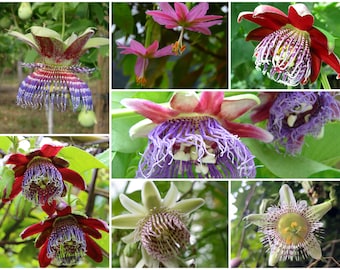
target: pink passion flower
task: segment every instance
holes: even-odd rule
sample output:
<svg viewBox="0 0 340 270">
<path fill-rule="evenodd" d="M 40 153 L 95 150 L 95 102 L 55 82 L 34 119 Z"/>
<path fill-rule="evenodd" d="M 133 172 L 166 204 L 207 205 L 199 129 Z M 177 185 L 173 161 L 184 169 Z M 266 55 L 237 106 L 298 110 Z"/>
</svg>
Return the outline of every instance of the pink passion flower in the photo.
<svg viewBox="0 0 340 270">
<path fill-rule="evenodd" d="M 69 164 L 67 161 L 56 156 L 63 147 L 59 146 L 54 146 L 46 144 L 42 146 L 40 150 L 34 151 L 26 155 L 20 154 L 12 154 L 6 163 L 15 165 L 13 169 L 15 173 L 15 179 L 10 194 L 4 194 L 2 201 L 5 202 L 12 200 L 21 192 L 26 199 L 38 205 L 41 205 L 47 213 L 53 213 L 55 208 L 55 201 L 66 194 L 66 187 L 64 183 L 64 180 L 69 182 L 79 189 L 84 190 L 85 188 L 85 183 L 82 177 L 76 172 L 67 168 Z"/>
<path fill-rule="evenodd" d="M 269 78 L 277 82 L 290 86 L 295 86 L 299 84 L 306 84 L 308 81 L 313 82 L 318 78 L 320 71 L 322 61 L 335 70 L 339 79 L 340 71 L 340 63 L 338 57 L 333 53 L 333 49 L 329 46 L 327 38 L 323 33 L 313 26 L 314 22 L 314 18 L 308 9 L 304 4 L 289 5 L 288 16 L 280 10 L 274 7 L 267 5 L 261 5 L 255 8 L 254 12 L 241 12 L 238 17 L 238 23 L 243 19 L 256 23 L 261 26 L 247 34 L 246 40 L 253 40 L 260 41 L 254 52 L 256 68 L 262 70 L 263 74 L 267 74 Z"/>
<path fill-rule="evenodd" d="M 215 15 L 206 15 L 209 8 L 209 3 L 200 3 L 193 7 L 190 11 L 185 4 L 176 2 L 174 4 L 174 10 L 170 4 L 165 2 L 160 2 L 159 6 L 161 10 L 151 11 L 147 11 L 146 14 L 152 16 L 155 22 L 161 25 L 164 25 L 167 29 L 171 29 L 181 27 L 181 32 L 179 40 L 173 45 L 173 50 L 176 54 L 181 53 L 185 50 L 185 46 L 183 44 L 183 40 L 184 30 L 187 30 L 204 34 L 205 35 L 211 35 L 210 27 L 217 24 L 221 23 L 223 16 Z"/>
<path fill-rule="evenodd" d="M 256 96 L 248 94 L 224 98 L 224 92 L 203 92 L 199 98 L 196 93 L 188 93 L 176 92 L 170 100 L 169 107 L 164 107 L 144 99 L 123 99 L 121 103 L 148 118 L 138 123 L 129 130 L 131 138 L 148 136 L 149 140 L 148 145 L 140 161 L 136 177 L 143 178 L 175 178 L 179 177 L 200 178 L 240 178 L 255 177 L 256 171 L 254 157 L 247 148 L 240 140 L 238 136 L 256 138 L 269 143 L 272 139 L 271 134 L 253 125 L 231 122 L 258 104 L 258 100 Z"/>
<path fill-rule="evenodd" d="M 101 230 L 107 232 L 109 231 L 107 223 L 101 220 L 83 216 L 72 213 L 70 205 L 60 210 L 58 208 L 55 214 L 46 220 L 30 226 L 21 233 L 21 237 L 24 239 L 35 234 L 40 233 L 35 242 L 35 246 L 41 249 L 38 256 L 40 267 L 46 267 L 52 263 L 58 266 L 74 266 L 86 254 L 96 262 L 102 262 L 103 256 L 101 249 L 92 237 L 97 239 L 101 238 L 101 233 L 97 230 Z"/>
<path fill-rule="evenodd" d="M 17 99 L 17 104 L 25 108 L 30 107 L 34 109 L 44 107 L 48 108 L 50 104 L 55 105 L 61 111 L 65 111 L 68 103 L 69 98 L 73 106 L 74 112 L 78 107 L 82 106 L 87 110 L 93 110 L 92 97 L 90 87 L 75 74 L 80 73 L 90 74 L 94 69 L 78 66 L 79 59 L 89 48 L 101 46 L 109 42 L 104 38 L 91 38 L 95 33 L 94 29 L 89 28 L 79 36 L 72 34 L 67 40 L 63 41 L 62 37 L 56 32 L 47 28 L 34 26 L 30 28 L 31 33 L 24 35 L 21 33 L 14 31 L 8 33 L 29 45 L 38 52 L 41 57 L 41 63 L 25 64 L 23 65 L 35 69 L 34 72 L 27 76 L 20 84 Z"/>
<path fill-rule="evenodd" d="M 136 83 L 145 86 L 147 82 L 145 76 L 145 72 L 147 68 L 149 63 L 149 59 L 155 58 L 159 58 L 164 56 L 173 55 L 171 48 L 171 45 L 165 47 L 159 50 L 158 51 L 159 45 L 158 41 L 154 41 L 149 47 L 145 48 L 142 44 L 135 40 L 131 40 L 130 47 L 122 45 L 123 44 L 118 44 L 118 48 L 123 49 L 120 54 L 133 54 L 137 56 L 137 60 L 135 65 Z"/>
</svg>

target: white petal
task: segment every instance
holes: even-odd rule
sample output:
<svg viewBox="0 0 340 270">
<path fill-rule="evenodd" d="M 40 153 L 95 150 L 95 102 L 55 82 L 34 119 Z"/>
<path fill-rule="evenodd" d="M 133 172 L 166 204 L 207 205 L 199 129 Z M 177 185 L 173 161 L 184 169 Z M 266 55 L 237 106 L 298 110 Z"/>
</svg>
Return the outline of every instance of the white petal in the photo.
<svg viewBox="0 0 340 270">
<path fill-rule="evenodd" d="M 180 201 L 174 205 L 174 206 L 170 209 L 179 211 L 179 212 L 188 214 L 194 211 L 203 205 L 206 202 L 201 198 L 191 198 L 193 199 L 188 199 Z"/>
<path fill-rule="evenodd" d="M 129 134 L 132 139 L 137 138 L 143 137 L 147 137 L 150 132 L 155 128 L 156 124 L 153 123 L 152 120 L 148 119 L 144 119 L 138 122 L 130 128 L 129 133 Z"/>
<path fill-rule="evenodd" d="M 124 229 L 135 229 L 139 221 L 140 220 L 144 217 L 133 214 L 126 214 L 124 215 L 120 215 L 112 218 L 111 223 L 113 228 Z"/>
<path fill-rule="evenodd" d="M 147 210 L 141 205 L 127 197 L 126 195 L 122 194 L 119 197 L 121 203 L 125 209 L 134 214 L 141 215 L 143 215 L 147 214 Z"/>
<path fill-rule="evenodd" d="M 279 193 L 280 195 L 280 202 L 281 206 L 284 205 L 296 205 L 296 202 L 293 191 L 292 190 L 287 184 L 284 184 L 280 189 Z"/>
<path fill-rule="evenodd" d="M 253 224 L 260 227 L 264 226 L 266 223 L 265 218 L 265 214 L 251 214 L 247 216 L 242 219 Z"/>
<path fill-rule="evenodd" d="M 310 207 L 310 209 L 315 217 L 319 220 L 332 208 L 332 203 L 331 201 L 327 201 L 320 204 L 315 205 Z"/>
<path fill-rule="evenodd" d="M 155 208 L 159 208 L 161 205 L 161 199 L 160 194 L 156 186 L 153 182 L 148 181 L 144 183 L 142 190 L 142 201 L 144 206 L 148 211 L 151 209 Z"/>
<path fill-rule="evenodd" d="M 171 181 L 171 186 L 169 190 L 163 200 L 163 206 L 169 208 L 170 208 L 175 204 L 179 193 L 178 192 L 176 185 L 172 182 Z"/>
<path fill-rule="evenodd" d="M 136 231 L 134 231 L 129 234 L 121 238 L 121 240 L 125 243 L 130 244 L 128 243 L 133 243 L 139 241 L 138 236 L 136 233 Z"/>
<path fill-rule="evenodd" d="M 147 266 L 149 268 L 159 268 L 159 261 L 156 260 L 151 257 L 146 251 L 143 247 L 141 249 L 142 253 L 142 257 L 145 264 L 144 266 Z"/>
<path fill-rule="evenodd" d="M 313 258 L 317 260 L 320 260 L 322 256 L 322 253 L 320 245 L 316 238 L 317 237 L 312 236 L 311 240 L 308 244 L 308 247 L 305 248 L 306 252 Z"/>
<path fill-rule="evenodd" d="M 271 266 L 275 266 L 279 260 L 280 256 L 280 252 L 278 251 L 271 251 L 269 256 L 268 265 Z"/>
</svg>

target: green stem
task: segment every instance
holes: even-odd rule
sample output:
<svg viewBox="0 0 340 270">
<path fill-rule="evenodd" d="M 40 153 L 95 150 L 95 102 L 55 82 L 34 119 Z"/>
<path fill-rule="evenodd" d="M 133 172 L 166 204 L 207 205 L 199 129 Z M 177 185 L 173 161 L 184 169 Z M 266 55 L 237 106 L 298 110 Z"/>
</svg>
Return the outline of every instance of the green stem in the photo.
<svg viewBox="0 0 340 270">
<path fill-rule="evenodd" d="M 321 83 L 323 87 L 323 89 L 331 89 L 331 87 L 328 80 L 327 75 L 323 72 L 321 72 L 321 76 L 320 77 Z"/>
<path fill-rule="evenodd" d="M 64 40 L 65 26 L 65 4 L 63 1 L 62 6 L 62 31 L 61 36 L 62 40 Z"/>
</svg>

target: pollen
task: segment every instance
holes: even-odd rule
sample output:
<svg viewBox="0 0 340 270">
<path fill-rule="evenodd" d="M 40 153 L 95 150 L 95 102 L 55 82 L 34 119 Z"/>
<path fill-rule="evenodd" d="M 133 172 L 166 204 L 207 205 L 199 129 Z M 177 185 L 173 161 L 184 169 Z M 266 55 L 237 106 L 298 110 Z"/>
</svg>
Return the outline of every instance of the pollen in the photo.
<svg viewBox="0 0 340 270">
<path fill-rule="evenodd" d="M 296 213 L 286 213 L 280 217 L 277 227 L 280 236 L 285 243 L 291 245 L 291 244 L 296 245 L 303 242 L 305 239 L 309 231 L 308 227 L 308 223 L 306 219 L 302 216 Z"/>
</svg>

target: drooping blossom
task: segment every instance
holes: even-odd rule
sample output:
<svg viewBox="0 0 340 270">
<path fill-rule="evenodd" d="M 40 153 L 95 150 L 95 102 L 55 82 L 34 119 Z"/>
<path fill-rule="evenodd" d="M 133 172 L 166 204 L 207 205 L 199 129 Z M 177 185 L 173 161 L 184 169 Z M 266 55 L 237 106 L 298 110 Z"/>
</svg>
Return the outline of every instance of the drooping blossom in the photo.
<svg viewBox="0 0 340 270">
<path fill-rule="evenodd" d="M 39 108 L 44 107 L 48 108 L 51 104 L 56 106 L 58 110 L 65 111 L 70 98 L 74 112 L 78 107 L 82 106 L 87 110 L 92 110 L 93 108 L 91 91 L 88 85 L 77 76 L 77 73 L 90 74 L 94 69 L 81 66 L 78 63 L 80 57 L 90 48 L 99 46 L 108 43 L 107 39 L 101 38 L 91 38 L 95 33 L 94 29 L 90 28 L 86 29 L 82 34 L 78 36 L 74 34 L 64 41 L 58 33 L 48 28 L 34 26 L 30 28 L 30 33 L 25 35 L 15 31 L 10 31 L 9 34 L 19 39 L 29 45 L 38 52 L 41 58 L 41 62 L 37 63 L 24 64 L 25 67 L 34 68 L 34 72 L 27 76 L 20 84 L 17 99 L 17 105 L 24 107 Z"/>
<path fill-rule="evenodd" d="M 317 137 L 322 133 L 324 125 L 328 122 L 340 119 L 340 102 L 336 98 L 336 94 L 331 92 L 286 92 L 272 93 L 261 93 L 260 96 L 263 102 L 259 107 L 255 108 L 251 117 L 254 122 L 258 122 L 263 120 L 268 119 L 267 128 L 270 133 L 274 136 L 274 143 L 285 148 L 287 153 L 291 154 L 295 154 L 300 152 L 303 145 L 305 136 L 310 135 Z"/>
<path fill-rule="evenodd" d="M 117 216 L 112 218 L 112 224 L 113 228 L 124 229 L 133 229 L 134 231 L 128 235 L 122 238 L 122 242 L 129 243 L 141 242 L 141 247 L 142 257 L 141 261 L 137 263 L 136 268 L 145 267 L 151 267 L 155 268 L 164 267 L 176 267 L 183 266 L 180 258 L 183 253 L 190 243 L 190 233 L 187 226 L 189 214 L 196 210 L 204 204 L 204 200 L 200 198 L 187 199 L 176 202 L 179 194 L 175 184 L 171 182 L 171 187 L 162 200 L 156 185 L 152 182 L 144 182 L 142 190 L 142 204 L 139 204 L 122 193 L 119 197 L 121 203 L 130 213 Z"/>
<path fill-rule="evenodd" d="M 205 35 L 211 35 L 210 27 L 217 24 L 221 23 L 223 16 L 215 15 L 206 15 L 209 8 L 209 4 L 204 2 L 200 3 L 196 5 L 189 11 L 188 7 L 184 3 L 174 2 L 174 10 L 169 3 L 165 2 L 161 2 L 157 5 L 159 5 L 160 10 L 148 11 L 145 13 L 153 17 L 154 21 L 161 25 L 163 25 L 168 29 L 173 29 L 179 27 L 181 28 L 181 33 L 179 39 L 173 46 L 173 52 L 181 54 L 185 49 L 185 45 L 183 45 L 183 36 L 185 30 L 201 33 Z"/>
<path fill-rule="evenodd" d="M 190 93 L 176 92 L 170 100 L 169 108 L 154 103 L 147 100 L 137 99 L 124 99 L 121 103 L 148 118 L 138 123 L 130 129 L 130 137 L 137 137 L 148 136 L 149 140 L 148 145 L 140 161 L 136 177 L 149 178 L 173 178 L 180 177 L 231 178 L 254 177 L 256 173 L 254 157 L 247 148 L 240 140 L 238 136 L 256 138 L 268 142 L 272 139 L 271 134 L 253 125 L 231 122 L 258 104 L 258 98 L 253 95 L 241 95 L 224 98 L 224 92 L 202 92 L 200 99 L 196 93 Z"/>
<path fill-rule="evenodd" d="M 288 6 L 288 16 L 280 10 L 272 6 L 266 5 L 261 5 L 255 8 L 254 12 L 241 12 L 238 17 L 238 23 L 244 18 L 261 26 L 247 34 L 246 40 L 253 40 L 260 41 L 254 52 L 256 68 L 262 70 L 263 74 L 267 74 L 269 78 L 277 82 L 290 86 L 295 86 L 299 84 L 306 84 L 308 81 L 313 82 L 318 78 L 322 62 L 328 64 L 340 77 L 340 63 L 339 59 L 333 52 L 333 48 L 330 47 L 326 36 L 314 26 L 314 18 L 306 6 L 300 3 Z"/>
<path fill-rule="evenodd" d="M 66 186 L 64 182 L 65 180 L 81 190 L 85 190 L 85 183 L 82 177 L 76 172 L 68 168 L 69 163 L 65 160 L 56 156 L 63 147 L 45 144 L 38 150 L 29 153 L 25 155 L 20 153 L 12 154 L 7 161 L 6 164 L 14 164 L 15 179 L 10 194 L 4 194 L 1 201 L 6 202 L 12 200 L 21 192 L 26 199 L 38 205 L 41 205 L 47 213 L 52 213 L 54 212 L 56 200 L 66 195 Z"/>
<path fill-rule="evenodd" d="M 155 58 L 159 58 L 165 56 L 173 55 L 171 48 L 171 45 L 165 47 L 159 50 L 158 51 L 159 45 L 159 41 L 154 41 L 149 47 L 145 48 L 142 44 L 137 41 L 131 39 L 130 47 L 118 44 L 118 48 L 125 49 L 119 53 L 124 54 L 133 54 L 137 56 L 137 60 L 135 65 L 136 83 L 145 86 L 147 82 L 145 77 L 145 73 L 147 69 L 149 63 L 149 59 Z"/>
<path fill-rule="evenodd" d="M 294 194 L 290 187 L 285 183 L 280 189 L 280 204 L 277 206 L 270 206 L 264 214 L 252 214 L 245 217 L 244 219 L 249 222 L 259 226 L 259 231 L 263 234 L 262 241 L 264 245 L 268 248 L 269 256 L 269 266 L 275 266 L 279 261 L 296 260 L 302 260 L 310 256 L 315 259 L 320 260 L 322 256 L 322 252 L 318 238 L 323 224 L 319 221 L 332 207 L 331 201 L 327 201 L 317 205 L 308 206 L 306 201 L 296 201 Z"/>
<path fill-rule="evenodd" d="M 38 256 L 40 267 L 46 267 L 52 263 L 58 266 L 73 266 L 77 264 L 79 260 L 85 256 L 85 253 L 96 262 L 102 262 L 103 256 L 101 249 L 98 245 L 92 238 L 101 239 L 101 233 L 97 230 L 101 230 L 107 232 L 109 231 L 107 223 L 101 220 L 84 216 L 73 214 L 70 206 L 67 206 L 57 210 L 55 214 L 44 221 L 32 225 L 27 228 L 20 234 L 23 239 L 35 234 L 40 233 L 35 242 L 35 247 L 40 248 L 39 256 Z"/>
</svg>

